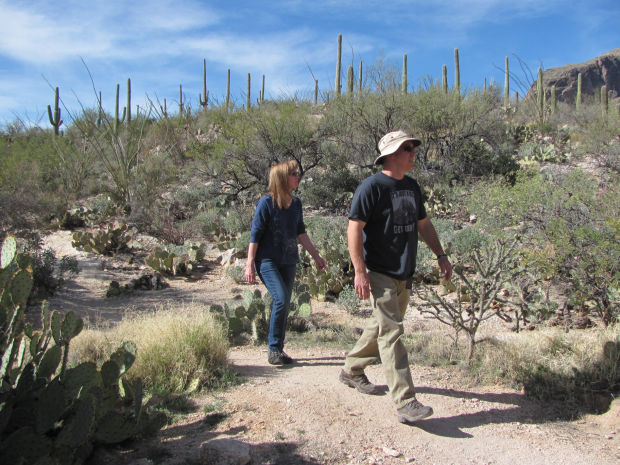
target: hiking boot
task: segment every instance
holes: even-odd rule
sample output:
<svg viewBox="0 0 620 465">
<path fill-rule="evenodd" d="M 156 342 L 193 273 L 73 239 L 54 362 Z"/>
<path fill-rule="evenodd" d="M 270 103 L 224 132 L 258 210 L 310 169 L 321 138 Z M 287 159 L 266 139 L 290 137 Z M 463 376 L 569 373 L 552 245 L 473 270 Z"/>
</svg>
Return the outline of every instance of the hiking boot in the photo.
<svg viewBox="0 0 620 465">
<path fill-rule="evenodd" d="M 413 399 L 403 406 L 397 409 L 398 421 L 405 424 L 414 422 L 428 417 L 433 414 L 433 410 L 430 406 L 425 406 L 415 399 Z"/>
<path fill-rule="evenodd" d="M 370 382 L 364 373 L 357 375 L 352 375 L 343 370 L 342 369 L 339 375 L 339 380 L 343 383 L 348 386 L 356 389 L 363 394 L 376 395 L 382 393 L 378 386 L 375 385 Z"/>
<path fill-rule="evenodd" d="M 278 365 L 291 364 L 293 363 L 293 359 L 285 353 L 283 351 L 279 351 L 269 350 L 268 355 L 268 363 L 274 365 Z"/>
</svg>

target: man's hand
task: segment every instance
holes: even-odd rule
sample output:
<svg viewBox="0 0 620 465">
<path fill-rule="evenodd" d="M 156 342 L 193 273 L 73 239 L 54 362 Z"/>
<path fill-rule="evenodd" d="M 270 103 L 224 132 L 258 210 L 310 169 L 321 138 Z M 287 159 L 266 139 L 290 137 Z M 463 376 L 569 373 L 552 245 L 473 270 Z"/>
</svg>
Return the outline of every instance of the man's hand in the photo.
<svg viewBox="0 0 620 465">
<path fill-rule="evenodd" d="M 365 300 L 370 297 L 370 283 L 368 275 L 365 271 L 360 273 L 356 272 L 355 274 L 354 283 L 354 287 L 356 292 L 360 299 Z"/>
<path fill-rule="evenodd" d="M 444 278 L 444 279 L 448 281 L 451 279 L 452 273 L 452 266 L 448 258 L 444 255 L 442 255 L 438 260 L 438 264 L 440 268 L 441 274 Z"/>
</svg>

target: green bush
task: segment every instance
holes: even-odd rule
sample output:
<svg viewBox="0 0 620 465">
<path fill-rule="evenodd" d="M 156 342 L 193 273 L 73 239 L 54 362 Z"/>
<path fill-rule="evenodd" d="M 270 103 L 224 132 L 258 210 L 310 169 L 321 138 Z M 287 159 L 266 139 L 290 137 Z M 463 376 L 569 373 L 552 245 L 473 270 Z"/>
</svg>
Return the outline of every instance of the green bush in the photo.
<svg viewBox="0 0 620 465">
<path fill-rule="evenodd" d="M 300 254 L 300 263 L 298 267 L 298 277 L 301 282 L 308 285 L 310 295 L 320 300 L 328 298 L 335 298 L 347 282 L 351 281 L 352 271 L 346 238 L 346 219 L 341 217 L 328 218 L 318 217 L 306 218 L 306 228 L 316 248 L 327 263 L 327 267 L 320 273 L 314 266 L 313 261 L 304 248 Z"/>
<path fill-rule="evenodd" d="M 157 307 L 154 312 L 129 314 L 120 323 L 112 328 L 99 330 L 95 329 L 84 331 L 74 342 L 71 363 L 80 363 L 84 361 L 92 361 L 98 364 L 112 352 L 119 341 L 133 340 L 137 349 L 136 359 L 131 371 L 126 375 L 130 381 L 141 377 L 146 391 L 163 395 L 173 393 L 190 392 L 217 382 L 226 370 L 228 345 L 226 333 L 207 308 L 198 304 L 183 304 L 167 303 Z"/>
<path fill-rule="evenodd" d="M 0 267 L 0 348 L 3 354 L 0 374 L 0 449 L 3 459 L 11 463 L 35 464 L 45 462 L 82 464 L 98 444 L 115 444 L 158 429 L 163 425 L 161 417 L 151 418 L 142 405 L 142 385 L 140 379 L 130 382 L 123 376 L 135 360 L 135 345 L 125 342 L 98 369 L 95 364 L 87 362 L 68 368 L 69 344 L 82 331 L 83 323 L 72 311 L 63 316 L 56 311 L 50 312 L 46 304 L 42 305 L 40 331 L 25 321 L 25 310 L 32 284 L 30 257 L 17 253 L 17 243 L 11 235 L 3 242 Z"/>
</svg>

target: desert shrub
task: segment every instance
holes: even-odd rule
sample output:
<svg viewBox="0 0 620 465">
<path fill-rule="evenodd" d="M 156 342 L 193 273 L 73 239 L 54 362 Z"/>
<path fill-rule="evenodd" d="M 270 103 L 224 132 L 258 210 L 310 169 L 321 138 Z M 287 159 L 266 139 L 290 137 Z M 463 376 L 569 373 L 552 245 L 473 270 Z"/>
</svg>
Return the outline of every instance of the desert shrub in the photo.
<svg viewBox="0 0 620 465">
<path fill-rule="evenodd" d="M 336 304 L 340 306 L 350 313 L 355 313 L 359 308 L 361 304 L 361 300 L 355 291 L 354 287 L 350 285 L 345 285 L 341 292 L 340 292 L 336 301 Z"/>
<path fill-rule="evenodd" d="M 131 438 L 157 431 L 163 423 L 160 418 L 151 418 L 142 404 L 142 386 L 140 378 L 130 383 L 124 376 L 135 358 L 135 346 L 127 341 L 120 344 L 101 365 L 100 369 L 94 364 L 88 362 L 68 367 L 69 345 L 83 329 L 83 321 L 71 311 L 64 316 L 56 311 L 51 311 L 45 302 L 41 308 L 41 318 L 38 331 L 25 319 L 26 305 L 32 286 L 31 263 L 29 256 L 17 253 L 17 241 L 10 235 L 2 244 L 2 260 L 0 266 L 0 343 L 3 361 L 0 373 L 2 380 L 0 387 L 0 414 L 3 420 L 0 435 L 0 451 L 4 460 L 13 463 L 65 462 L 79 464 L 84 463 L 96 445 L 119 443 Z"/>
<path fill-rule="evenodd" d="M 129 243 L 133 237 L 134 231 L 129 229 L 125 223 L 113 224 L 103 228 L 92 231 L 78 231 L 73 234 L 72 246 L 86 251 L 109 256 L 129 248 Z"/>
<path fill-rule="evenodd" d="M 175 245 L 171 244 L 163 248 L 157 246 L 145 259 L 146 264 L 154 270 L 161 273 L 171 275 L 185 275 L 190 276 L 195 270 L 199 263 L 205 257 L 204 246 L 200 243 L 193 243 L 188 241 L 182 245 Z"/>
<path fill-rule="evenodd" d="M 417 163 L 422 170 L 431 167 L 439 169 L 447 176 L 461 178 L 468 176 L 478 176 L 499 173 L 505 174 L 514 171 L 517 167 L 511 157 L 513 146 L 506 137 L 506 129 L 502 119 L 498 117 L 499 103 L 499 94 L 495 87 L 484 92 L 473 90 L 467 93 L 464 97 L 453 92 L 444 93 L 440 85 L 430 83 L 419 89 L 411 98 L 411 107 L 410 124 L 412 132 L 422 139 L 423 143 L 418 149 Z"/>
<path fill-rule="evenodd" d="M 512 187 L 502 181 L 497 180 L 479 185 L 466 200 L 469 209 L 477 214 L 481 227 L 494 234 L 503 230 L 516 227 L 521 230 L 523 244 L 527 245 L 523 251 L 523 265 L 542 278 L 569 283 L 571 305 L 582 311 L 589 311 L 585 302 L 594 302 L 594 309 L 607 324 L 617 319 L 617 294 L 619 274 L 616 265 L 620 259 L 620 250 L 617 244 L 618 230 L 618 181 L 600 185 L 591 175 L 579 170 L 570 170 L 550 176 L 541 173 L 523 172 Z"/>
<path fill-rule="evenodd" d="M 599 329 L 566 332 L 563 328 L 544 328 L 534 331 L 520 332 L 498 331 L 496 326 L 490 325 L 479 329 L 482 343 L 478 343 L 470 364 L 457 364 L 459 372 L 474 383 L 502 383 L 517 389 L 523 388 L 527 396 L 542 400 L 550 407 L 557 406 L 554 418 L 558 414 L 563 418 L 572 419 L 584 413 L 603 413 L 609 408 L 610 402 L 620 393 L 620 358 L 618 348 L 620 329 L 617 325 L 603 330 Z M 438 323 L 428 320 L 417 324 L 403 339 L 412 363 L 434 366 L 453 365 L 455 361 L 465 359 L 467 348 L 463 345 L 455 346 L 453 338 L 446 335 L 446 331 L 436 327 Z"/>
<path fill-rule="evenodd" d="M 580 143 L 576 154 L 581 158 L 590 157 L 602 166 L 611 170 L 617 173 L 620 171 L 620 142 L 617 136 L 620 131 L 620 117 L 611 110 L 606 117 L 601 117 L 600 105 L 586 105 L 579 111 L 574 114 L 577 121 L 577 129 L 574 136 Z"/>
<path fill-rule="evenodd" d="M 319 253 L 327 261 L 327 267 L 321 272 L 317 271 L 309 254 L 302 248 L 300 254 L 300 263 L 298 269 L 298 276 L 300 281 L 308 285 L 310 295 L 323 301 L 326 297 L 335 298 L 347 282 L 351 279 L 352 269 L 350 262 L 346 237 L 346 219 L 342 217 L 310 217 L 305 220 L 307 231 Z"/>
<path fill-rule="evenodd" d="M 299 197 L 303 200 L 305 206 L 312 206 L 320 208 L 328 208 L 332 211 L 340 213 L 344 213 L 348 210 L 354 192 L 364 176 L 357 175 L 355 171 L 351 170 L 346 166 L 340 166 L 335 163 L 329 163 L 329 168 L 322 170 L 316 170 L 308 177 L 302 180 Z"/>
<path fill-rule="evenodd" d="M 234 265 L 227 267 L 226 270 L 226 275 L 230 277 L 235 283 L 240 284 L 245 282 L 244 268 L 240 266 Z"/>
<path fill-rule="evenodd" d="M 151 392 L 162 394 L 192 391 L 215 381 L 223 372 L 227 366 L 226 357 L 228 346 L 226 334 L 207 308 L 197 304 L 167 303 L 157 307 L 156 311 L 140 314 L 136 313 L 128 315 L 116 326 L 107 330 L 90 329 L 83 332 L 73 343 L 72 364 L 87 360 L 99 363 L 101 359 L 114 350 L 118 341 L 133 340 L 137 349 L 136 359 L 131 372 L 126 375 L 132 379 L 139 377 L 143 379 L 145 388 Z"/>
</svg>

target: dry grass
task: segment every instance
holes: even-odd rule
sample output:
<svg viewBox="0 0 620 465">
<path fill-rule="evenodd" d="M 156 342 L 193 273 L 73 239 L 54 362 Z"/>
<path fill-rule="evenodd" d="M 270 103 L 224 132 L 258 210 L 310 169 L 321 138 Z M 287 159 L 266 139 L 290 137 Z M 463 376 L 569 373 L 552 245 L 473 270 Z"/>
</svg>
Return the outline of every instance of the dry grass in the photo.
<svg viewBox="0 0 620 465">
<path fill-rule="evenodd" d="M 223 372 L 227 365 L 228 342 L 226 333 L 205 306 L 194 304 L 184 304 L 166 303 L 152 312 L 128 314 L 118 325 L 111 328 L 85 330 L 72 342 L 71 357 L 73 363 L 89 360 L 101 363 L 124 341 L 133 341 L 137 348 L 136 361 L 126 375 L 130 378 L 142 378 L 145 388 L 155 393 L 171 393 L 188 391 L 212 382 Z"/>
</svg>

